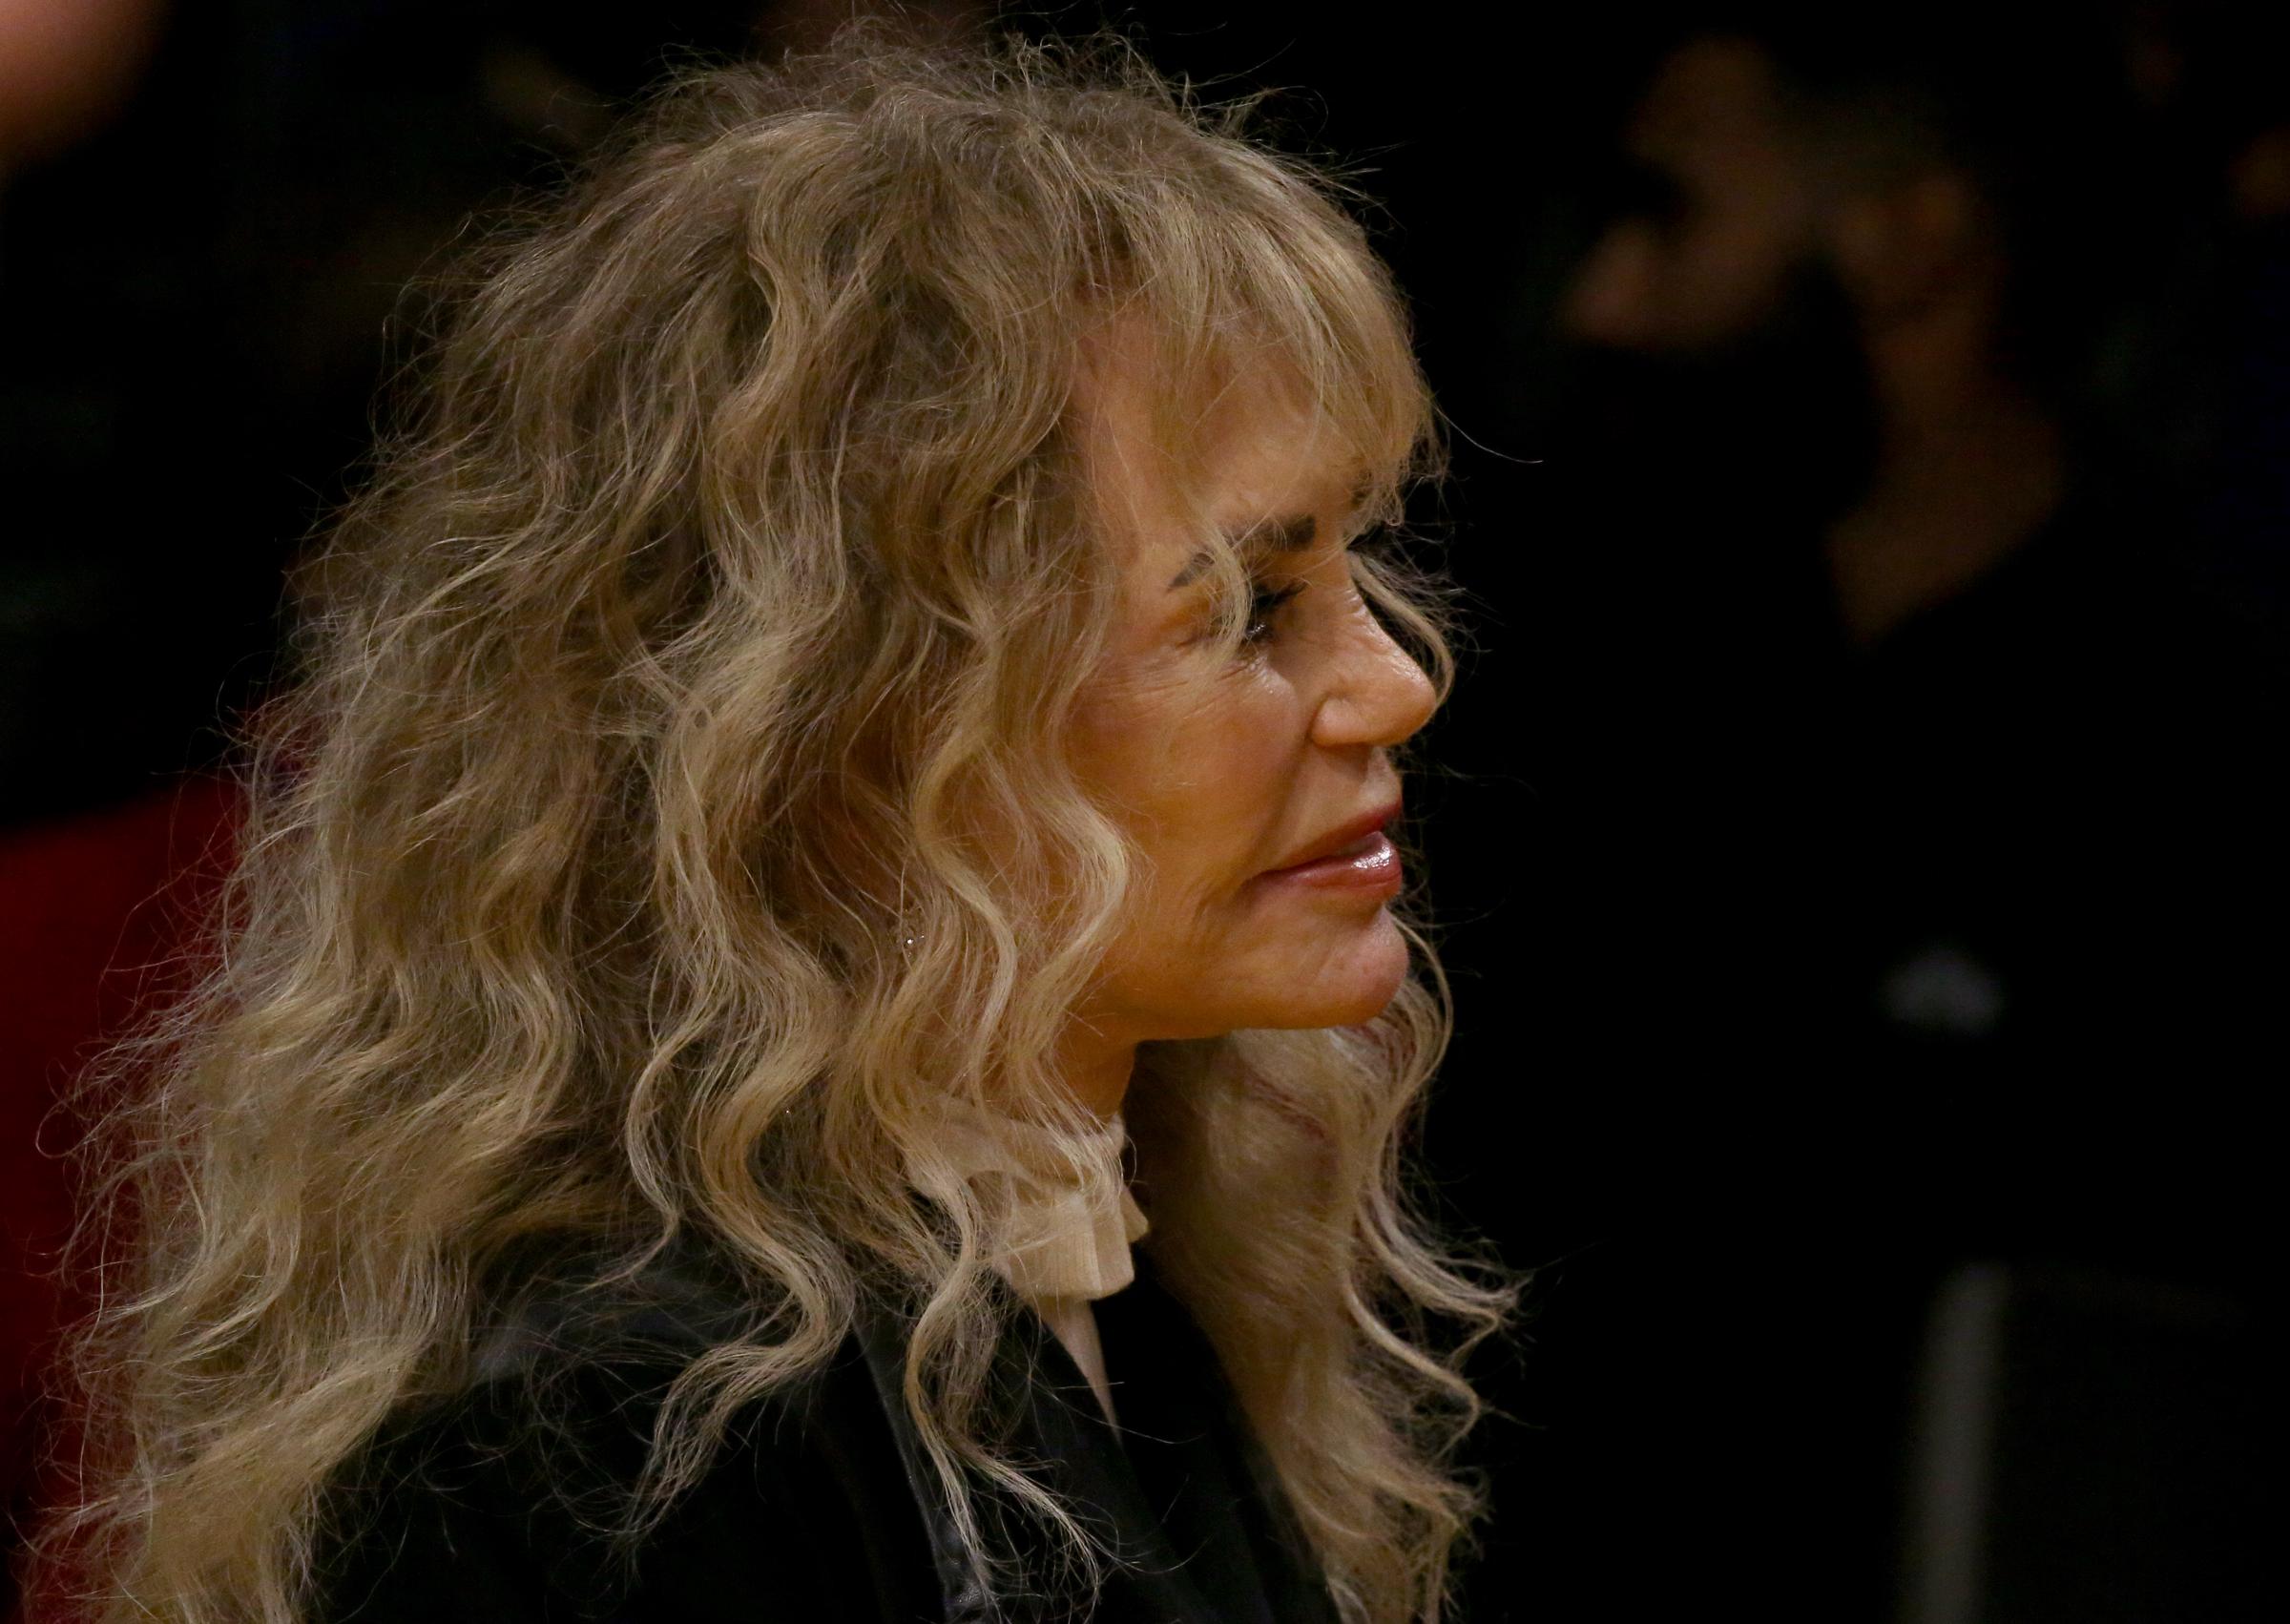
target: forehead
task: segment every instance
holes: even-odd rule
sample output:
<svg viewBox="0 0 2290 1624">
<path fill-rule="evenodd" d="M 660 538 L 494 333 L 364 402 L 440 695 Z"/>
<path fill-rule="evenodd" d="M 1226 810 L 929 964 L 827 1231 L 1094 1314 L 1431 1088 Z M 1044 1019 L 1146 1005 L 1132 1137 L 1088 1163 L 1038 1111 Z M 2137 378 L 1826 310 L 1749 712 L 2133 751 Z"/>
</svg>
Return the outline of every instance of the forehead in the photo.
<svg viewBox="0 0 2290 1624">
<path fill-rule="evenodd" d="M 1079 391 L 1084 463 L 1092 495 L 1113 544 L 1125 554 L 1190 552 L 1210 530 L 1232 537 L 1268 523 L 1349 505 L 1362 481 L 1362 459 L 1320 412 L 1312 410 L 1293 375 L 1272 360 L 1258 367 L 1232 365 L 1210 369 L 1201 386 L 1182 392 L 1160 386 L 1145 357 L 1133 348 L 1110 346 L 1092 358 Z"/>
</svg>

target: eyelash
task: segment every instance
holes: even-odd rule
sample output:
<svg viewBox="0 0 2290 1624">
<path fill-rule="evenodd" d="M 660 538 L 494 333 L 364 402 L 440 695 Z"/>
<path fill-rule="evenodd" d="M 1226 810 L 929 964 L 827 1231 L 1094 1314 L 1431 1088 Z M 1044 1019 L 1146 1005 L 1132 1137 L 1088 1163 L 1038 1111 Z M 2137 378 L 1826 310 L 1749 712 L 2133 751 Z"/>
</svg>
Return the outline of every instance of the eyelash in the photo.
<svg viewBox="0 0 2290 1624">
<path fill-rule="evenodd" d="M 1247 619 L 1241 635 L 1241 642 L 1248 645 L 1260 644 L 1268 639 L 1272 634 L 1271 620 L 1280 608 L 1303 592 L 1306 583 L 1299 581 L 1276 590 L 1259 584 L 1252 592 Z"/>
<path fill-rule="evenodd" d="M 1269 640 L 1273 633 L 1272 619 L 1281 608 L 1303 592 L 1308 582 L 1296 581 L 1276 589 L 1260 582 L 1253 587 L 1246 621 L 1241 635 L 1242 647 L 1257 647 Z M 1370 554 L 1389 550 L 1397 539 L 1386 530 L 1380 528 L 1363 535 L 1352 543 L 1346 552 L 1355 554 Z"/>
</svg>

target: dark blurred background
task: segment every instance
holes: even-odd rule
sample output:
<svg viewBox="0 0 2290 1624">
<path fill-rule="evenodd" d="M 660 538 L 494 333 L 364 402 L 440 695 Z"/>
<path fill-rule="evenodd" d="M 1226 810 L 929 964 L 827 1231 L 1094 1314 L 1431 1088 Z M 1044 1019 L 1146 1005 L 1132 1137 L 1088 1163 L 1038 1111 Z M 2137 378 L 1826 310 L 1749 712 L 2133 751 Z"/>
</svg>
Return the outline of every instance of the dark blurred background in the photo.
<svg viewBox="0 0 2290 1624">
<path fill-rule="evenodd" d="M 2257 1499 L 2280 1340 L 2266 1215 L 2279 1140 L 2262 1116 L 2284 1073 L 2282 688 L 2290 497 L 2290 11 L 2278 4 L 1728 6 L 1002 10 L 910 9 L 925 27 L 1081 31 L 1110 17 L 1169 72 L 1236 93 L 1269 86 L 1279 139 L 1351 170 L 1418 316 L 1422 352 L 1449 421 L 1454 474 L 1418 521 L 1469 596 L 1477 644 L 1414 794 L 1462 1024 L 1426 1131 L 1438 1206 L 1533 1274 L 1524 1337 L 1480 1364 L 1504 1413 L 1475 1446 L 1497 1508 L 1462 1610 L 1470 1620 L 1636 1618 L 1742 1606 L 1765 1616 L 1934 1620 L 2246 1618 L 2263 1604 Z M 733 0 L 605 8 L 518 0 L 0 0 L 0 906 L 7 909 L 0 1154 L 19 1269 L 0 1304 L 10 1494 L 29 1495 L 40 1339 L 70 1295 L 39 1275 L 65 1197 L 31 1126 L 212 877 L 230 802 L 212 779 L 233 718 L 275 677 L 281 570 L 344 491 L 427 314 L 418 288 L 487 212 L 563 174 L 632 96 L 677 63 L 814 41 L 849 8 Z"/>
</svg>

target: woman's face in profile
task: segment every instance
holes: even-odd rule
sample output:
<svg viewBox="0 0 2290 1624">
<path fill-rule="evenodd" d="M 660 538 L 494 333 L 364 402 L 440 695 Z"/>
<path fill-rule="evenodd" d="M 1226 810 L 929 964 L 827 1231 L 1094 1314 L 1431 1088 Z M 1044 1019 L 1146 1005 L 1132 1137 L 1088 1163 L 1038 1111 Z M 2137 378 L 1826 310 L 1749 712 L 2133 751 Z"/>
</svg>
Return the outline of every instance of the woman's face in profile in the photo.
<svg viewBox="0 0 2290 1624">
<path fill-rule="evenodd" d="M 1331 457 L 1326 439 L 1263 391 L 1235 389 L 1205 416 L 1206 482 L 1194 498 L 1221 531 L 1241 541 L 1254 593 L 1245 642 L 1235 652 L 1218 635 L 1214 573 L 1198 569 L 1194 511 L 1169 486 L 1134 370 L 1107 364 L 1088 393 L 1092 483 L 1124 574 L 1124 610 L 1110 660 L 1087 693 L 1079 718 L 1079 771 L 1145 853 L 1150 873 L 1083 1022 L 1109 1044 L 1212 1035 L 1239 1029 L 1342 1026 L 1368 1020 L 1387 1004 L 1405 976 L 1408 949 L 1384 907 L 1401 885 L 1399 860 L 1380 832 L 1400 811 L 1400 781 L 1388 752 L 1422 727 L 1436 703 L 1431 680 L 1387 635 L 1356 589 L 1346 550 L 1356 538 L 1355 469 Z"/>
</svg>

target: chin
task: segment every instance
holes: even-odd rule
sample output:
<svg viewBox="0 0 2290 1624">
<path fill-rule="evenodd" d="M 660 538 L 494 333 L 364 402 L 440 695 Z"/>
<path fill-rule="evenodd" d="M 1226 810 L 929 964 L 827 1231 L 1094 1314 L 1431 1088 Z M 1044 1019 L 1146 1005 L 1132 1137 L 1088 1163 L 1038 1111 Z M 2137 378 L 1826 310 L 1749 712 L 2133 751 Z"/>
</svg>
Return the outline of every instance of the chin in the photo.
<svg viewBox="0 0 2290 1624">
<path fill-rule="evenodd" d="M 1321 966 L 1321 973 L 1305 986 L 1296 987 L 1272 1017 L 1247 1023 L 1258 1027 L 1292 1030 L 1359 1026 L 1372 1020 L 1388 1006 L 1405 980 L 1409 962 L 1406 942 L 1388 916 L 1380 913 L 1368 935 L 1355 949 Z"/>
</svg>

